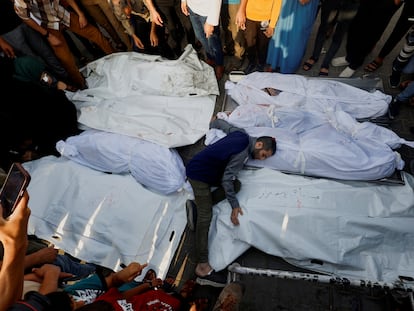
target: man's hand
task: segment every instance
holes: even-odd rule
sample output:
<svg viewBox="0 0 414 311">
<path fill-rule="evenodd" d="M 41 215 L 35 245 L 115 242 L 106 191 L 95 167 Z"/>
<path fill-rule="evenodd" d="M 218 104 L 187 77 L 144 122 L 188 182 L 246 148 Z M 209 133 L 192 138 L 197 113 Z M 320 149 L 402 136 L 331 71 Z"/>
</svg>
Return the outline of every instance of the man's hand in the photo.
<svg viewBox="0 0 414 311">
<path fill-rule="evenodd" d="M 134 44 L 140 49 L 144 49 L 144 45 L 140 39 L 139 38 L 139 37 L 134 34 L 133 36 Z"/>
<path fill-rule="evenodd" d="M 235 22 L 238 28 L 238 29 L 245 30 L 246 30 L 246 25 L 245 27 L 246 20 L 246 16 L 245 11 L 239 10 L 236 15 L 236 17 Z"/>
<path fill-rule="evenodd" d="M 0 36 L 0 50 L 9 58 L 15 58 L 16 56 L 13 47 L 5 40 Z"/>
<path fill-rule="evenodd" d="M 186 16 L 190 15 L 189 14 L 188 10 L 187 3 L 186 1 L 182 1 L 181 3 L 181 7 L 182 13 Z"/>
<path fill-rule="evenodd" d="M 241 224 L 239 223 L 238 214 L 243 215 L 243 211 L 242 211 L 241 207 L 237 207 L 232 209 L 231 218 L 232 223 L 237 226 L 237 225 Z"/>
<path fill-rule="evenodd" d="M 86 17 L 84 16 L 86 15 L 80 14 L 79 17 L 79 22 L 80 28 L 83 28 L 87 26 L 88 25 L 88 21 Z"/>
<path fill-rule="evenodd" d="M 268 27 L 263 31 L 264 35 L 268 38 L 271 38 L 272 37 L 274 32 L 274 28 L 270 27 Z"/>
<path fill-rule="evenodd" d="M 214 30 L 214 26 L 210 24 L 206 23 L 204 25 L 204 30 L 206 37 L 207 38 L 208 38 L 213 34 Z"/>
</svg>

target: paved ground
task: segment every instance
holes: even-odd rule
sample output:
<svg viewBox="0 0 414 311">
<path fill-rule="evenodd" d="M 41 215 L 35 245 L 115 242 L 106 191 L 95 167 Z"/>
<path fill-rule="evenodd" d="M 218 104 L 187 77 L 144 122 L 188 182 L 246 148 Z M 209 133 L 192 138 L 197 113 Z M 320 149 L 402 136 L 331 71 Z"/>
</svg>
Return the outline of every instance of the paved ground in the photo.
<svg viewBox="0 0 414 311">
<path fill-rule="evenodd" d="M 246 289 L 241 306 L 241 310 L 369 310 L 396 310 L 387 290 L 373 286 L 359 287 L 354 287 L 341 283 L 331 284 L 288 277 L 284 278 L 249 275 L 242 275 L 238 278 L 246 285 Z M 187 279 L 194 277 L 193 273 L 195 264 L 193 251 L 194 239 L 194 234 L 188 230 L 186 230 L 176 256 L 170 267 L 170 273 L 181 283 Z M 236 261 L 243 266 L 290 271 L 301 271 L 279 258 L 267 255 L 255 249 L 250 249 Z M 395 96 L 399 90 L 390 88 L 388 80 L 391 70 L 391 63 L 401 47 L 401 42 L 386 59 L 382 67 L 373 74 L 369 75 L 363 71 L 363 67 L 356 71 L 353 79 L 373 79 L 378 78 L 383 87 L 385 93 Z M 389 125 L 399 136 L 409 140 L 414 140 L 414 134 L 410 132 L 409 128 L 414 125 L 414 109 L 405 106 L 398 117 Z M 183 148 L 180 150 L 185 163 L 201 146 L 201 142 L 189 148 Z M 200 295 L 211 295 L 211 307 L 219 290 L 208 287 L 200 287 L 197 292 Z M 366 64 L 374 59 L 390 31 L 387 29 L 377 46 L 366 59 Z M 414 158 L 414 150 L 403 147 L 399 151 L 407 164 Z M 306 72 L 301 69 L 296 73 L 308 76 L 318 76 L 319 66 L 315 65 L 310 71 Z M 309 57 L 318 24 L 316 22 L 304 59 L 305 60 Z M 330 67 L 330 77 L 336 78 L 345 67 Z M 223 97 L 221 96 L 217 99 L 216 112 L 221 110 Z M 344 44 L 336 56 L 345 56 Z M 406 304 L 399 310 L 411 310 L 410 306 Z M 219 84 L 222 91 L 226 75 Z M 409 171 L 408 164 L 404 170 Z M 325 47 L 330 46 L 327 40 Z M 395 23 L 395 17 L 391 24 Z"/>
</svg>

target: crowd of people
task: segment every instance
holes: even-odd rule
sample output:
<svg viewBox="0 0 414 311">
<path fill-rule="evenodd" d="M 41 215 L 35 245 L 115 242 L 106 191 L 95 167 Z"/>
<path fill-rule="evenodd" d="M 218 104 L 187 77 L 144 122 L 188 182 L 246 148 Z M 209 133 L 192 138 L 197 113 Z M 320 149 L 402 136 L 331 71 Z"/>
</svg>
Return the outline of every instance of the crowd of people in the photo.
<svg viewBox="0 0 414 311">
<path fill-rule="evenodd" d="M 5 172 L 13 161 L 22 162 L 51 154 L 58 155 L 55 146 L 56 142 L 79 133 L 76 108 L 64 94 L 88 88 L 86 81 L 80 70 L 86 61 L 116 52 L 133 52 L 160 55 L 168 59 L 178 59 L 187 43 L 193 45 L 203 60 L 213 67 L 218 81 L 222 79 L 226 71 L 242 70 L 247 74 L 255 71 L 278 72 L 285 74 L 295 73 L 301 68 L 307 72 L 319 62 L 324 42 L 331 37 L 331 44 L 320 65 L 319 76 L 329 76 L 329 66 L 346 66 L 339 77 L 352 77 L 376 45 L 396 12 L 400 14 L 393 30 L 377 57 L 363 67 L 367 73 L 375 72 L 398 43 L 405 41 L 390 70 L 389 85 L 402 90 L 390 105 L 390 118 L 396 117 L 403 104 L 414 106 L 414 83 L 402 80 L 402 73 L 414 74 L 414 2 L 399 0 L 186 0 L 54 0 L 1 0 L 0 6 L 0 88 L 5 98 L 14 99 L 1 105 L 3 139 L 0 149 L 0 166 Z M 38 245 L 39 241 L 27 236 L 27 226 L 30 215 L 29 196 L 25 193 L 14 213 L 7 219 L 0 217 L 0 240 L 4 248 L 0 272 L 0 310 L 121 310 L 123 304 L 137 310 L 157 301 L 160 310 L 206 310 L 206 302 L 192 295 L 197 283 L 190 279 L 178 291 L 172 278 L 159 279 L 151 269 L 147 272 L 142 282 L 133 281 L 146 267 L 148 263 L 132 263 L 120 271 L 104 271 L 96 265 L 81 263 L 67 255 L 59 254 L 53 245 Z M 194 191 L 195 200 L 186 203 L 190 227 L 195 231 L 197 264 L 195 270 L 198 284 L 224 287 L 213 310 L 235 310 L 245 289 L 241 283 L 226 284 L 224 276 L 213 270 L 208 261 L 208 230 L 212 216 L 212 205 L 227 198 L 232 208 L 231 221 L 235 226 L 239 225 L 238 217 L 244 214 L 235 197 L 241 186 L 236 176 L 249 156 L 262 161 L 276 152 L 276 141 L 271 137 L 252 137 L 222 120 L 213 120 L 211 126 L 229 133 L 226 137 L 203 150 L 187 163 L 186 173 Z M 319 15 L 320 21 L 315 42 L 308 42 L 314 23 Z M 337 51 L 346 38 L 346 55 L 335 58 Z M 309 44 L 313 44 L 312 55 L 303 63 L 303 58 Z M 89 60 L 79 49 L 80 44 L 93 58 Z M 67 285 L 65 280 L 77 277 L 73 285 Z M 225 56 L 232 56 L 227 64 Z M 211 187 L 218 187 L 211 193 Z"/>
</svg>

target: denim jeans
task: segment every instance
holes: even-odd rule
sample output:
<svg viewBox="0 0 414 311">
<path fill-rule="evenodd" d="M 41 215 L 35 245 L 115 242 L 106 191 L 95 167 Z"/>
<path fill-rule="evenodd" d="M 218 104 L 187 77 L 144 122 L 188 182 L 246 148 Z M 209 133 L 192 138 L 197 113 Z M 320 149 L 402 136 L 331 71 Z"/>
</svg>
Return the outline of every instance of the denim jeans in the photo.
<svg viewBox="0 0 414 311">
<path fill-rule="evenodd" d="M 220 35 L 220 30 L 219 26 L 215 26 L 213 34 L 207 39 L 204 30 L 204 25 L 207 19 L 207 16 L 201 16 L 195 13 L 189 8 L 188 10 L 190 18 L 194 31 L 196 38 L 201 42 L 206 54 L 207 58 L 215 61 L 216 66 L 224 66 L 224 59 Z"/>
<path fill-rule="evenodd" d="M 209 184 L 199 181 L 188 179 L 191 185 L 194 193 L 195 201 L 197 208 L 196 238 L 196 259 L 198 263 L 204 263 L 208 262 L 208 237 L 210 225 L 212 217 L 212 209 L 214 205 L 226 198 L 224 188 L 220 186 L 213 191 L 211 191 L 211 187 Z M 240 192 L 241 185 L 240 181 L 236 179 L 234 182 L 234 188 L 236 192 Z"/>
</svg>

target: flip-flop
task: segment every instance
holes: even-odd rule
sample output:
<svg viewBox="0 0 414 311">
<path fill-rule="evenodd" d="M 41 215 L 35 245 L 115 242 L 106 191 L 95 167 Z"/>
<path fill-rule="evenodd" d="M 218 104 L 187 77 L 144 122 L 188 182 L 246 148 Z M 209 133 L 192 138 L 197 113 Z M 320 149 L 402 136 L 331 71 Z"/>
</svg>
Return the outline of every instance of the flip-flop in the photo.
<svg viewBox="0 0 414 311">
<path fill-rule="evenodd" d="M 316 62 L 316 60 L 314 58 L 310 57 L 303 65 L 303 70 L 307 71 L 311 70 L 313 66 Z M 313 63 L 312 63 L 309 61 L 313 61 Z"/>
<path fill-rule="evenodd" d="M 325 72 L 321 70 L 319 72 L 319 76 L 328 76 L 329 74 L 329 72 Z M 329 69 L 323 68 L 324 69 L 328 70 Z"/>
<path fill-rule="evenodd" d="M 373 72 L 375 71 L 382 66 L 382 63 L 380 63 L 375 60 L 373 60 L 373 61 L 366 65 L 364 69 L 365 71 L 369 72 Z"/>
</svg>

